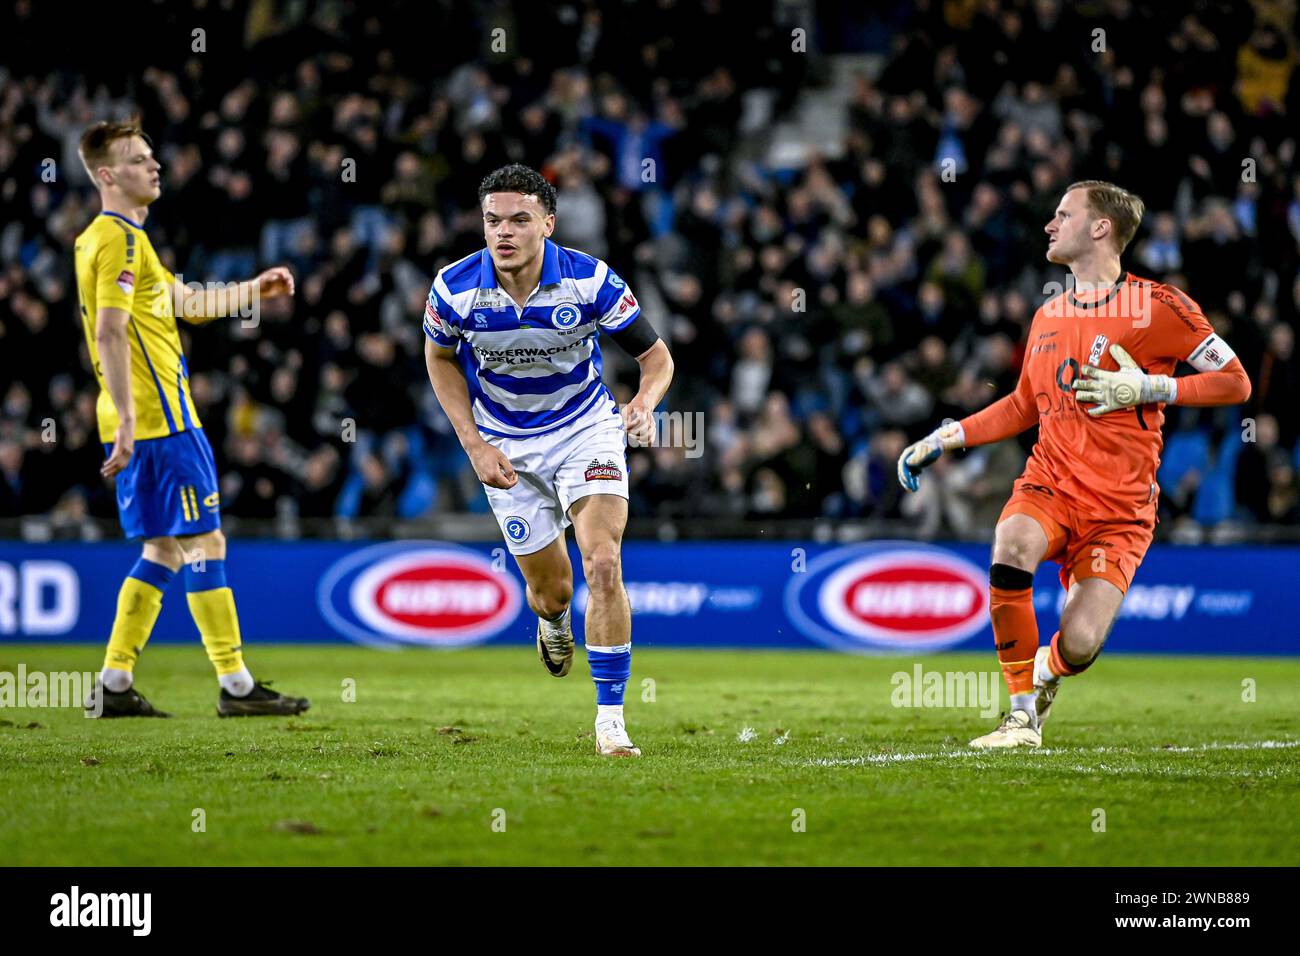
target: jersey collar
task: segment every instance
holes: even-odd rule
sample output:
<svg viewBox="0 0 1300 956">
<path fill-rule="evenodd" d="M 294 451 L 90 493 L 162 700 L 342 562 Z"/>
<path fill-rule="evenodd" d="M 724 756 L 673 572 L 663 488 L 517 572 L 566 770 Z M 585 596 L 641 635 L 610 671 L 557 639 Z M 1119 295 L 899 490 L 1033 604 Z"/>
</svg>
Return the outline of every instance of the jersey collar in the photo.
<svg viewBox="0 0 1300 956">
<path fill-rule="evenodd" d="M 1073 289 L 1069 290 L 1067 297 L 1071 306 L 1080 309 L 1094 309 L 1105 305 L 1114 299 L 1119 294 L 1120 288 L 1133 280 L 1132 274 L 1126 272 L 1120 276 L 1104 297 L 1094 300 L 1081 300 L 1076 297 Z"/>
<path fill-rule="evenodd" d="M 559 261 L 559 247 L 549 239 L 544 239 L 543 261 L 538 288 L 560 283 L 562 278 Z M 481 254 L 479 287 L 486 289 L 499 287 L 490 251 L 485 248 Z"/>
<path fill-rule="evenodd" d="M 129 224 L 137 229 L 143 229 L 142 224 L 137 223 L 130 219 L 118 213 L 109 211 L 102 211 L 99 215 L 117 218 Z"/>
</svg>

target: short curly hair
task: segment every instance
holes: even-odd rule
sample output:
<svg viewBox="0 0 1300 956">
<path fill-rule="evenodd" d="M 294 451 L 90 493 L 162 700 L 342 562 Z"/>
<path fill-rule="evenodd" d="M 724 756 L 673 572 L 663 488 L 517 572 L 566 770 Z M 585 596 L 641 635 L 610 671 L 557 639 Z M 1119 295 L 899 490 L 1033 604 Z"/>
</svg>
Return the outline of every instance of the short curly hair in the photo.
<svg viewBox="0 0 1300 956">
<path fill-rule="evenodd" d="M 480 204 L 488 194 L 502 192 L 514 192 L 526 195 L 536 195 L 545 208 L 548 215 L 555 213 L 557 201 L 557 189 L 538 172 L 523 164 L 513 163 L 494 170 L 483 179 L 478 190 Z"/>
</svg>

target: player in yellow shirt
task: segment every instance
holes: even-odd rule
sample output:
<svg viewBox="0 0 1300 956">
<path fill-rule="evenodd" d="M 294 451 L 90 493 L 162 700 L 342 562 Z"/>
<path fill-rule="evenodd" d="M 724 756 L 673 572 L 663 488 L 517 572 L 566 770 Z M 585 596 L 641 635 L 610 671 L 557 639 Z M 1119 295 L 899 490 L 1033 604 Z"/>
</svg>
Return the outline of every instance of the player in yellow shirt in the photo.
<svg viewBox="0 0 1300 956">
<path fill-rule="evenodd" d="M 207 290 L 188 289 L 162 264 L 143 227 L 149 205 L 160 196 L 160 167 L 141 128 L 131 123 L 98 123 L 84 132 L 79 148 L 81 160 L 100 194 L 102 211 L 76 240 L 75 257 L 81 319 L 100 392 L 97 407 L 99 431 L 107 456 L 101 474 L 115 480 L 120 519 L 127 537 L 143 539 L 143 553 L 122 585 L 103 670 L 86 710 L 106 716 L 169 716 L 153 707 L 133 686 L 133 669 L 160 613 L 163 592 L 183 565 L 189 606 L 221 686 L 217 707 L 219 716 L 288 715 L 307 710 L 308 700 L 282 695 L 255 681 L 243 661 L 238 617 L 225 574 L 226 542 L 220 528 L 218 483 L 213 455 L 192 400 L 176 316 L 195 324 L 244 312 L 260 298 L 294 294 L 294 279 L 285 267 L 272 268 L 247 281 Z"/>
</svg>

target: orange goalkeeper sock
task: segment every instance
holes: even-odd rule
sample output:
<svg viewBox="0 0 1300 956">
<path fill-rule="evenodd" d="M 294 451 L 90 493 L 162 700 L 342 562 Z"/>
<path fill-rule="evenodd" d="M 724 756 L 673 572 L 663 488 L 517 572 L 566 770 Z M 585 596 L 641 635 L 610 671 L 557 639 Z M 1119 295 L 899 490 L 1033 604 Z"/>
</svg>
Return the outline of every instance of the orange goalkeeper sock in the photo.
<svg viewBox="0 0 1300 956">
<path fill-rule="evenodd" d="M 1003 676 L 1012 699 L 1012 709 L 1025 709 L 1016 705 L 1023 702 L 1023 695 L 1032 695 L 1034 682 L 1034 659 L 1040 641 L 1032 597 L 1033 576 L 1030 572 L 1004 564 L 994 564 L 990 570 L 990 612 L 995 639 L 996 650 Z"/>
<path fill-rule="evenodd" d="M 1049 670 L 1057 677 L 1070 676 L 1079 674 L 1086 670 L 1094 662 L 1090 660 L 1081 665 L 1075 665 L 1065 660 L 1060 649 L 1060 631 L 1058 630 L 1050 641 L 1050 653 L 1048 659 Z"/>
</svg>

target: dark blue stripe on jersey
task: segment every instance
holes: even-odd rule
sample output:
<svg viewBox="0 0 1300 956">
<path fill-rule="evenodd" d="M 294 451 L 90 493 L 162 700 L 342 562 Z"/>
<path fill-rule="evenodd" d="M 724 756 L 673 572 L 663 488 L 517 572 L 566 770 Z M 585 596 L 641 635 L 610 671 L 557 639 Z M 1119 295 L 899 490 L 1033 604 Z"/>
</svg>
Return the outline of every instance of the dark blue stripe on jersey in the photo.
<svg viewBox="0 0 1300 956">
<path fill-rule="evenodd" d="M 499 431 L 480 424 L 476 426 L 482 433 L 508 438 L 533 437 L 543 435 L 571 425 L 579 419 L 604 397 L 608 398 L 612 405 L 613 397 L 601 382 L 601 387 L 594 393 L 590 399 L 568 418 L 559 420 L 556 424 L 530 432 L 526 435 L 510 432 Z M 611 413 L 614 417 L 618 417 L 618 412 L 612 409 Z"/>
<path fill-rule="evenodd" d="M 628 328 L 641 314 L 639 306 L 622 322 L 615 326 L 605 326 L 604 330 L 609 333 L 618 332 L 622 331 Z"/>
<path fill-rule="evenodd" d="M 570 372 L 536 377 L 517 377 L 504 375 L 485 369 L 479 373 L 483 381 L 514 394 L 531 395 L 551 394 L 563 389 L 586 381 L 590 373 L 587 361 L 583 361 Z"/>
<path fill-rule="evenodd" d="M 510 409 L 492 400 L 483 393 L 481 388 L 477 388 L 477 397 L 487 411 L 504 424 L 520 430 L 543 428 L 575 417 L 575 406 L 578 414 L 585 410 L 604 387 L 600 379 L 596 378 L 577 396 L 571 399 L 568 406 L 558 409 L 548 409 L 536 412 L 527 412 Z"/>
<path fill-rule="evenodd" d="M 134 253 L 135 235 L 121 222 L 116 223 L 124 234 L 126 246 L 126 264 L 132 264 L 134 257 Z M 116 214 L 110 213 L 104 213 L 103 215 L 115 216 L 119 219 L 129 222 Z"/>
<path fill-rule="evenodd" d="M 186 401 L 182 383 L 182 372 L 178 367 L 176 380 L 178 401 L 182 416 L 183 424 L 186 429 L 193 429 L 195 425 L 189 414 L 188 405 Z"/>
<path fill-rule="evenodd" d="M 99 215 L 111 217 L 118 219 L 129 224 L 137 229 L 143 229 L 143 226 L 116 212 L 104 211 Z"/>
<path fill-rule="evenodd" d="M 135 333 L 148 368 L 153 379 L 169 430 L 169 434 L 174 434 L 178 432 L 175 421 L 165 396 L 163 388 L 145 347 L 142 339 L 133 319 L 131 323 L 132 329 Z"/>
</svg>

